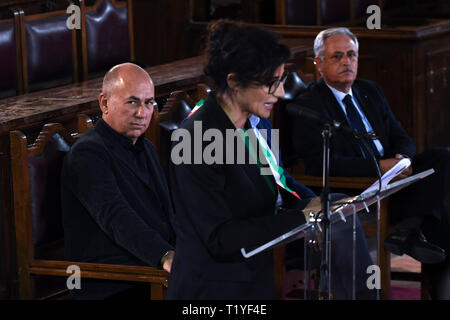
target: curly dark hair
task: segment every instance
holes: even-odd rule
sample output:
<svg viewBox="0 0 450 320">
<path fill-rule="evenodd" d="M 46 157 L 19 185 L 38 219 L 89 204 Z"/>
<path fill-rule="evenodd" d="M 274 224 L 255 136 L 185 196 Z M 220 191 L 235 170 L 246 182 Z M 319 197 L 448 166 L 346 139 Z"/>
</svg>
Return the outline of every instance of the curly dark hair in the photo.
<svg viewBox="0 0 450 320">
<path fill-rule="evenodd" d="M 273 75 L 276 69 L 288 59 L 291 55 L 290 49 L 285 45 L 278 42 L 278 37 L 274 34 L 264 29 L 222 19 L 209 23 L 207 30 L 208 35 L 205 52 L 208 58 L 204 72 L 212 81 L 212 85 L 218 93 L 226 92 L 229 88 L 227 82 L 227 75 L 233 72 L 236 76 L 235 80 L 244 88 L 255 82 L 263 84 L 268 84 L 273 79 Z"/>
</svg>

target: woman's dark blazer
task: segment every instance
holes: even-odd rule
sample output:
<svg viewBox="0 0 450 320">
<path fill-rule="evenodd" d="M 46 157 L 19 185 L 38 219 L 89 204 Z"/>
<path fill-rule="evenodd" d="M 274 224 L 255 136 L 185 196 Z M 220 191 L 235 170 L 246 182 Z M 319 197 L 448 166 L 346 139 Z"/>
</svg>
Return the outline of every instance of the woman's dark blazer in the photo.
<svg viewBox="0 0 450 320">
<path fill-rule="evenodd" d="M 272 251 L 259 254 L 249 259 L 245 259 L 240 252 L 241 248 L 248 250 L 267 242 L 305 222 L 303 215 L 295 213 L 275 213 L 275 204 L 276 198 L 275 183 L 272 175 L 262 176 L 258 165 L 249 163 L 243 164 L 207 164 L 203 161 L 199 164 L 191 163 L 173 164 L 174 156 L 180 153 L 180 145 L 186 137 L 179 139 L 172 149 L 172 161 L 170 165 L 170 177 L 175 206 L 177 243 L 167 294 L 168 299 L 275 299 L 273 260 Z M 191 155 L 186 157 L 192 161 L 197 151 L 197 158 L 202 149 L 207 153 L 210 140 L 196 145 L 201 138 L 200 134 L 212 129 L 222 134 L 225 147 L 227 129 L 235 129 L 234 125 L 218 104 L 214 95 L 210 94 L 201 109 L 183 123 L 182 128 L 191 138 L 187 144 L 192 149 Z"/>
</svg>

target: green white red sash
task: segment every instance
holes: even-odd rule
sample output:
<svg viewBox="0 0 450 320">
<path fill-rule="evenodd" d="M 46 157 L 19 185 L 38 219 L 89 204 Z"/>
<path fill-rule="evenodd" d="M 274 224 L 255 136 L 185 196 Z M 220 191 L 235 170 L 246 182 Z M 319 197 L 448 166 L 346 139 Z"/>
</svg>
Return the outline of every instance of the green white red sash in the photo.
<svg viewBox="0 0 450 320">
<path fill-rule="evenodd" d="M 259 144 L 262 149 L 262 152 L 266 159 L 276 183 L 280 188 L 284 189 L 299 199 L 301 199 L 300 196 L 286 185 L 286 179 L 284 171 L 282 167 L 278 165 L 276 158 L 272 151 L 269 147 L 266 141 L 257 128 L 253 129 L 258 140 Z"/>
<path fill-rule="evenodd" d="M 199 108 L 203 106 L 204 101 L 202 98 L 191 111 L 188 115 L 187 117 L 189 117 L 195 113 L 197 111 L 198 111 Z"/>
</svg>

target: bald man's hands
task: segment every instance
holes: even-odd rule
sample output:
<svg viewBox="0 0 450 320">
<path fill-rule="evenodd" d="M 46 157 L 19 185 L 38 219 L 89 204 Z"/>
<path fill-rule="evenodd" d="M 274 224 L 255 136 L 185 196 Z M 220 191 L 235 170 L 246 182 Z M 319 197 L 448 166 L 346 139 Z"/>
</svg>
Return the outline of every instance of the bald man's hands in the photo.
<svg viewBox="0 0 450 320">
<path fill-rule="evenodd" d="M 162 261 L 162 266 L 164 270 L 170 273 L 171 269 L 172 261 L 173 263 L 174 252 L 175 251 L 171 250 L 162 258 L 161 263 Z"/>
</svg>

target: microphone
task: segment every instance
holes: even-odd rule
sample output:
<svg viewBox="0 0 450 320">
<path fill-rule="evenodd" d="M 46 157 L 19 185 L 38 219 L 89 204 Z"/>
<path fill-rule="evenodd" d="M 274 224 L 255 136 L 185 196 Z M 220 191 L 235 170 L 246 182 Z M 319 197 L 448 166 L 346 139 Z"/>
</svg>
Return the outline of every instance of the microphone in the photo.
<svg viewBox="0 0 450 320">
<path fill-rule="evenodd" d="M 378 137 L 373 133 L 360 133 L 356 131 L 352 128 L 347 125 L 332 119 L 312 110 L 309 108 L 304 107 L 298 104 L 291 102 L 286 107 L 286 112 L 293 116 L 303 116 L 309 119 L 319 123 L 323 125 L 329 125 L 333 128 L 337 130 L 341 130 L 345 132 L 349 133 L 353 135 L 357 138 L 361 138 L 378 139 Z"/>
</svg>

